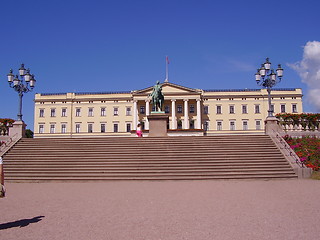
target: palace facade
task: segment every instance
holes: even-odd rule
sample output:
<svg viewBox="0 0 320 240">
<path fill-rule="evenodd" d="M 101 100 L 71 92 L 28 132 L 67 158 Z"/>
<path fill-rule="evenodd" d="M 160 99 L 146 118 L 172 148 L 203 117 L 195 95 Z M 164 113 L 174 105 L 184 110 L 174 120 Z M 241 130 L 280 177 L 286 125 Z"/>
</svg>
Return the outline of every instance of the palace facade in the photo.
<svg viewBox="0 0 320 240">
<path fill-rule="evenodd" d="M 66 93 L 41 93 L 35 95 L 34 137 L 71 137 L 106 136 L 112 135 L 121 136 L 130 136 L 140 122 L 145 130 L 149 130 L 148 116 L 152 110 L 151 100 L 149 95 L 152 91 L 152 86 L 145 89 L 125 92 Z M 163 111 L 169 116 L 168 131 L 176 134 L 198 132 L 206 134 L 239 133 L 264 133 L 264 122 L 268 113 L 268 95 L 266 89 L 211 90 L 193 89 L 168 82 L 164 82 L 162 90 L 165 99 Z M 291 88 L 289 89 L 273 89 L 271 93 L 274 113 L 302 113 L 302 89 Z"/>
</svg>

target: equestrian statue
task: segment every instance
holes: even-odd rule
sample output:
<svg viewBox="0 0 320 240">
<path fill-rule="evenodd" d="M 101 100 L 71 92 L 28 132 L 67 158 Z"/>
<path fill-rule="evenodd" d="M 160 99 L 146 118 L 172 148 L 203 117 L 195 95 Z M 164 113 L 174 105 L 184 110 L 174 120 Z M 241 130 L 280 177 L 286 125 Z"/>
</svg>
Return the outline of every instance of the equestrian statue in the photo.
<svg viewBox="0 0 320 240">
<path fill-rule="evenodd" d="M 162 112 L 163 110 L 164 97 L 162 93 L 162 84 L 161 86 L 160 81 L 157 81 L 153 88 L 153 92 L 148 96 L 151 96 L 152 98 L 152 104 L 154 108 L 155 112 Z"/>
</svg>

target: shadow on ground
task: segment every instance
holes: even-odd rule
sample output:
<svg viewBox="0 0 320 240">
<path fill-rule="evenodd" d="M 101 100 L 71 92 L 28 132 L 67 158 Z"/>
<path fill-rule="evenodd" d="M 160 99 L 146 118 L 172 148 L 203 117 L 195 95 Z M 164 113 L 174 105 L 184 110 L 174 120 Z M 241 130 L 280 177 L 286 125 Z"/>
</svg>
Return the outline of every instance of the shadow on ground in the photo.
<svg viewBox="0 0 320 240">
<path fill-rule="evenodd" d="M 32 223 L 36 223 L 42 220 L 45 216 L 39 216 L 29 219 L 22 219 L 17 221 L 11 222 L 0 224 L 0 230 L 2 230 L 15 227 L 23 227 L 27 226 Z"/>
</svg>

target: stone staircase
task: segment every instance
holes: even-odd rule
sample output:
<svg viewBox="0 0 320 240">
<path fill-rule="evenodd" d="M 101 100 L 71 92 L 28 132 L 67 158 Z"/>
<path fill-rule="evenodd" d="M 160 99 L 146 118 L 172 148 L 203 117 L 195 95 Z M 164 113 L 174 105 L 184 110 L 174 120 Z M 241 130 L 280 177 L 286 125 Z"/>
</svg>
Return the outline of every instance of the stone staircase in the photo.
<svg viewBox="0 0 320 240">
<path fill-rule="evenodd" d="M 6 181 L 75 181 L 106 180 L 185 180 L 208 179 L 264 179 L 287 178 L 297 178 L 296 174 L 269 137 L 265 135 L 228 135 L 226 136 L 180 137 L 145 138 L 121 137 L 87 138 L 48 138 L 22 139 L 8 152 L 3 156 L 5 176 Z"/>
</svg>

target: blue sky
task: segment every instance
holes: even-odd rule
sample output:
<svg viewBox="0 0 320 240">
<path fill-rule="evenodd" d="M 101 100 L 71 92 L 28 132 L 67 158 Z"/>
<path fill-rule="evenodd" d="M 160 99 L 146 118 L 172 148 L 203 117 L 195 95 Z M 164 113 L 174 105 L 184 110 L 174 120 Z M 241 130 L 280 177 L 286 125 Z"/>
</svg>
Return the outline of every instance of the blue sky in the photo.
<svg viewBox="0 0 320 240">
<path fill-rule="evenodd" d="M 1 103 L 0 118 L 7 117 L 16 119 L 18 104 L 17 92 L 9 88 L 6 77 L 11 67 L 16 72 L 22 62 L 35 74 L 37 84 L 33 92 L 25 94 L 23 104 L 23 117 L 29 128 L 33 130 L 33 103 L 34 93 L 61 92 L 75 92 L 117 91 L 141 89 L 153 85 L 158 80 L 163 81 L 165 77 L 165 56 L 169 55 L 169 81 L 192 88 L 209 89 L 225 89 L 258 88 L 253 77 L 257 69 L 268 56 L 274 67 L 281 62 L 285 71 L 283 81 L 276 87 L 283 88 L 302 88 L 305 96 L 312 87 L 307 80 L 303 80 L 303 61 L 307 42 L 320 42 L 319 19 L 320 0 L 290 0 L 267 1 L 245 0 L 241 1 L 233 0 L 216 1 L 212 0 L 161 0 L 120 0 L 116 1 L 100 0 L 57 0 L 53 1 L 33 0 L 14 0 L 8 1 L 0 0 L 0 80 L 0 99 Z M 307 99 L 304 104 L 304 110 L 310 112 L 320 110 Z"/>
</svg>

